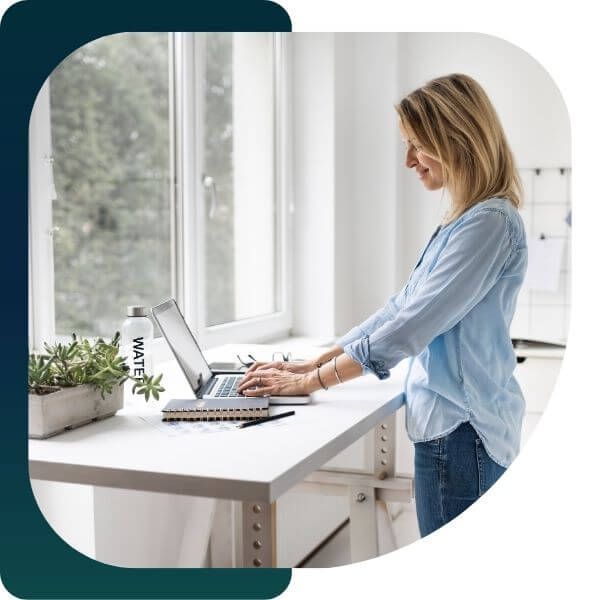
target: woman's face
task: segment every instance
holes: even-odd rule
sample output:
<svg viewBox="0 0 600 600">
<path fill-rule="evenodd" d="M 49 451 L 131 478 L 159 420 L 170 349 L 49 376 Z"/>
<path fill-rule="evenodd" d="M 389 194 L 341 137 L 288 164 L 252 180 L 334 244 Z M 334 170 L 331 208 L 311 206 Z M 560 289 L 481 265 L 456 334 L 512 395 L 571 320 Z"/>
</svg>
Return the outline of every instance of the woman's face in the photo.
<svg viewBox="0 0 600 600">
<path fill-rule="evenodd" d="M 406 148 L 406 157 L 405 164 L 409 169 L 414 168 L 417 175 L 423 184 L 425 188 L 431 191 L 443 188 L 443 173 L 441 163 L 434 158 L 424 153 L 421 146 L 414 136 L 411 137 L 404 128 L 400 124 L 400 130 L 402 138 Z"/>
</svg>

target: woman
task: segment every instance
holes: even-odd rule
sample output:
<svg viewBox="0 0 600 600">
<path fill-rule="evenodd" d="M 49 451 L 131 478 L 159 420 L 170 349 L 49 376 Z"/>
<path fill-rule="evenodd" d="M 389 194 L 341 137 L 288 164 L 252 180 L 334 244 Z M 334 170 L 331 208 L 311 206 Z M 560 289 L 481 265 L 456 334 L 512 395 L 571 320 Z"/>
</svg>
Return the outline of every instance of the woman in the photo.
<svg viewBox="0 0 600 600">
<path fill-rule="evenodd" d="M 406 145 L 406 167 L 415 170 L 426 190 L 446 189 L 452 202 L 448 212 L 422 253 L 404 289 L 368 319 L 339 339 L 334 347 L 315 360 L 297 364 L 282 363 L 254 364 L 238 388 L 248 396 L 310 393 L 371 372 L 383 380 L 400 360 L 410 359 L 405 395 L 407 433 L 415 445 L 415 496 L 420 533 L 425 536 L 457 516 L 487 490 L 507 468 L 518 452 L 524 400 L 513 374 L 515 360 L 509 329 L 526 266 L 527 252 L 523 223 L 517 211 L 520 203 L 521 187 L 514 160 L 495 110 L 481 86 L 467 75 L 456 74 L 435 79 L 408 95 L 397 106 L 402 137 Z"/>
</svg>

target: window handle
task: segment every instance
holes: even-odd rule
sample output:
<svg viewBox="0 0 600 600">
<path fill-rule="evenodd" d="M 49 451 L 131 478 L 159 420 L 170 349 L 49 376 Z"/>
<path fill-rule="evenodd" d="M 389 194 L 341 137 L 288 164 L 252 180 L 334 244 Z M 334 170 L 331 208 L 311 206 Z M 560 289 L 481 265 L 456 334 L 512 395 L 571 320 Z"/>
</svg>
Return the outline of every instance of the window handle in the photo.
<svg viewBox="0 0 600 600">
<path fill-rule="evenodd" d="M 205 189 L 209 192 L 210 196 L 210 203 L 208 216 L 209 220 L 213 220 L 216 214 L 218 202 L 216 183 L 213 177 L 209 175 L 204 174 L 202 177 L 202 183 Z"/>
</svg>

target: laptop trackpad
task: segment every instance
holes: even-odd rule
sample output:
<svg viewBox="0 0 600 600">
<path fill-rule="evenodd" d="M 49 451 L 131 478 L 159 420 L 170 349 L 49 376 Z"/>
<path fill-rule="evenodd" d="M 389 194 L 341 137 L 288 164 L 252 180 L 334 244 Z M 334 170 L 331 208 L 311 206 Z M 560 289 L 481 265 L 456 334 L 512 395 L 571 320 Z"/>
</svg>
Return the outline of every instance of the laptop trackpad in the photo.
<svg viewBox="0 0 600 600">
<path fill-rule="evenodd" d="M 303 396 L 269 396 L 269 405 L 303 405 L 311 403 L 311 395 L 305 395 Z"/>
</svg>

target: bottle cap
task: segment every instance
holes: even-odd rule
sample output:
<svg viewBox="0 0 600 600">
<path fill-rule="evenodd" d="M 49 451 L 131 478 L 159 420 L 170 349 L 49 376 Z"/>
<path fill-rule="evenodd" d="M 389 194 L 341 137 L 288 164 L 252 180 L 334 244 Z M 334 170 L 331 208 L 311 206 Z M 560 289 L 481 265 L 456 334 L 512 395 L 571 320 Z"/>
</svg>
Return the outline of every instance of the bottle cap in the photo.
<svg viewBox="0 0 600 600">
<path fill-rule="evenodd" d="M 132 317 L 144 317 L 148 315 L 148 310 L 146 307 L 142 306 L 128 306 L 127 309 L 127 316 Z"/>
</svg>

